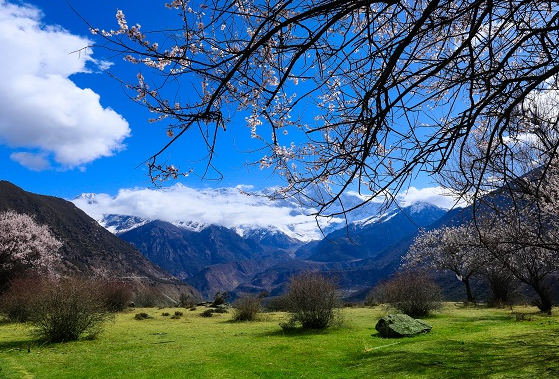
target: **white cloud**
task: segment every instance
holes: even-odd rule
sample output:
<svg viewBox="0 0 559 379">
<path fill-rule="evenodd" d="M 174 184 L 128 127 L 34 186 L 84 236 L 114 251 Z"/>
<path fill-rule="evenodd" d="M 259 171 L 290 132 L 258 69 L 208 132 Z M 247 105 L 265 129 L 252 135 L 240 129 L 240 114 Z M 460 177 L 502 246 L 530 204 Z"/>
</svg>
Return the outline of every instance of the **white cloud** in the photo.
<svg viewBox="0 0 559 379">
<path fill-rule="evenodd" d="M 212 224 L 224 226 L 230 228 L 238 226 L 275 227 L 289 235 L 305 239 L 316 239 L 321 238 L 321 233 L 317 227 L 315 218 L 307 215 L 293 204 L 286 202 L 278 203 L 256 194 L 248 195 L 243 189 L 253 188 L 249 186 L 238 186 L 234 188 L 228 188 L 199 190 L 180 185 L 159 189 L 123 189 L 114 197 L 104 194 L 96 194 L 93 201 L 84 197 L 73 200 L 74 204 L 83 210 L 95 219 L 100 220 L 104 214 L 116 214 L 131 215 L 149 219 L 157 219 L 170 222 L 181 221 L 192 221 L 205 224 Z M 338 220 L 328 220 L 333 223 Z"/>
<path fill-rule="evenodd" d="M 414 187 L 410 187 L 405 191 L 397 195 L 396 199 L 399 205 L 403 207 L 419 202 L 423 202 L 433 204 L 441 208 L 448 209 L 468 206 L 465 202 L 461 200 L 459 201 L 453 197 L 442 187 L 427 187 L 422 189 L 418 189 Z"/>
<path fill-rule="evenodd" d="M 35 154 L 27 152 L 18 152 L 16 153 L 12 153 L 10 156 L 11 159 L 19 163 L 23 166 L 31 170 L 36 171 L 42 171 L 50 168 L 50 164 L 44 154 L 40 153 Z"/>
<path fill-rule="evenodd" d="M 50 159 L 57 165 L 67 168 L 77 167 L 101 157 L 109 156 L 124 148 L 123 140 L 131 134 L 128 123 L 112 109 L 101 107 L 98 94 L 89 89 L 80 89 L 69 78 L 72 74 L 89 72 L 88 65 L 105 65 L 93 60 L 91 49 L 82 50 L 78 53 L 72 53 L 93 44 L 87 38 L 76 36 L 58 26 L 44 25 L 41 21 L 42 13 L 31 5 L 17 5 L 0 0 L 0 87 L 0 142 L 14 149 L 31 151 L 20 151 L 12 154 L 11 158 L 29 168 L 37 170 L 51 168 Z"/>
<path fill-rule="evenodd" d="M 227 188 L 198 190 L 178 184 L 170 187 L 155 189 L 122 189 L 115 197 L 105 194 L 80 197 L 73 200 L 74 204 L 95 219 L 100 220 L 106 214 L 130 215 L 148 219 L 157 219 L 170 222 L 178 221 L 220 225 L 229 228 L 243 226 L 268 227 L 273 226 L 291 236 L 304 240 L 319 239 L 324 238 L 316 223 L 316 218 L 307 215 L 316 210 L 302 210 L 294 202 L 284 201 L 273 201 L 256 193 L 249 195 L 242 190 L 253 187 L 240 185 L 234 188 Z M 429 202 L 443 208 L 451 208 L 454 204 L 451 198 L 444 196 L 440 187 L 417 189 L 412 187 L 402 194 L 398 195 L 398 200 L 401 206 L 410 205 L 415 202 Z M 343 222 L 340 218 L 334 219 L 326 218 L 320 220 L 325 227 Z"/>
</svg>

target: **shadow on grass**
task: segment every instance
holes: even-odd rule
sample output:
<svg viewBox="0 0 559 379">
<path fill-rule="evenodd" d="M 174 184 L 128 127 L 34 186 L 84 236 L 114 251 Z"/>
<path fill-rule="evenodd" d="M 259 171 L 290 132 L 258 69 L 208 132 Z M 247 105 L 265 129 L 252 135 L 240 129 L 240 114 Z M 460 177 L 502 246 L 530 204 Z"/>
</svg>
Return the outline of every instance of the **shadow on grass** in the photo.
<svg viewBox="0 0 559 379">
<path fill-rule="evenodd" d="M 323 335 L 335 333 L 343 329 L 342 327 L 331 327 L 323 329 L 312 329 L 299 327 L 284 329 L 278 326 L 277 330 L 270 331 L 258 334 L 263 337 L 281 336 L 296 337 Z"/>
<path fill-rule="evenodd" d="M 493 341 L 473 342 L 467 342 L 452 340 L 436 341 L 436 346 L 427 345 L 418 352 L 418 345 L 413 343 L 414 339 L 386 339 L 388 344 L 367 350 L 353 358 L 361 362 L 361 370 L 372 369 L 375 375 L 395 377 L 405 377 L 409 375 L 422 375 L 435 378 L 486 378 L 492 376 L 511 378 L 530 378 L 534 377 L 549 378 L 559 377 L 559 352 L 556 348 L 559 337 L 559 330 L 552 334 L 532 333 Z M 399 340 L 406 343 L 397 343 Z"/>
<path fill-rule="evenodd" d="M 24 336 L 16 338 L 18 339 L 8 340 L 0 340 L 0 352 L 3 352 L 13 350 L 21 350 L 25 349 L 27 351 L 28 348 L 36 345 L 36 342 L 30 335 L 26 337 Z M 22 325 L 22 324 L 11 321 L 5 319 L 0 321 L 0 325 L 4 328 L 9 328 L 14 325 L 18 326 Z"/>
<path fill-rule="evenodd" d="M 3 352 L 15 350 L 24 350 L 26 351 L 31 348 L 36 346 L 37 342 L 33 340 L 17 340 L 13 341 L 6 341 L 0 342 L 0 352 Z"/>
</svg>

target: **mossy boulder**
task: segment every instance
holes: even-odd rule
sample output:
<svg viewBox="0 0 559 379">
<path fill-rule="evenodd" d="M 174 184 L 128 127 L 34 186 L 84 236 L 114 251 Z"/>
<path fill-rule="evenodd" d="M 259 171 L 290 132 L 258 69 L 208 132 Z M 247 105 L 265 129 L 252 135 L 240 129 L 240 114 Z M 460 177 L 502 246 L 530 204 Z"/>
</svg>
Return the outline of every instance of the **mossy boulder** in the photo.
<svg viewBox="0 0 559 379">
<path fill-rule="evenodd" d="M 431 326 L 423 321 L 416 319 L 404 314 L 394 314 L 385 316 L 378 321 L 375 328 L 382 337 L 391 338 L 409 337 L 430 332 L 432 326 Z"/>
</svg>

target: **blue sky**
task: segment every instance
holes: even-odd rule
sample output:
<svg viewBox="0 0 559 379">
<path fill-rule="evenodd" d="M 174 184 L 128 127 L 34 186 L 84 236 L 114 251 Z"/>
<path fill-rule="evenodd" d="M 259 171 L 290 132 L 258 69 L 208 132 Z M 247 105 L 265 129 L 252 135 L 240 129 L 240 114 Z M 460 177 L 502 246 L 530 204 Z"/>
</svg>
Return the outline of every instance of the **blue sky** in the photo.
<svg viewBox="0 0 559 379">
<path fill-rule="evenodd" d="M 127 203 L 129 212 L 138 207 L 138 202 L 157 202 L 160 196 L 150 182 L 143 162 L 169 140 L 161 126 L 147 121 L 152 115 L 129 99 L 118 81 L 103 72 L 104 67 L 121 78 L 135 77 L 139 67 L 123 62 L 122 58 L 95 46 L 96 37 L 89 32 L 89 27 L 69 6 L 66 0 L 33 0 L 28 2 L 0 0 L 0 116 L 0 157 L 2 164 L 2 179 L 10 181 L 28 191 L 71 199 L 82 193 L 104 194 L 106 208 L 88 211 L 97 215 L 118 206 L 119 195 L 138 192 L 136 203 Z M 282 183 L 271 171 L 245 166 L 256 157 L 241 153 L 251 146 L 250 131 L 245 125 L 235 125 L 222 135 L 217 150 L 216 164 L 225 177 L 220 181 L 202 180 L 194 174 L 180 182 L 193 191 L 171 190 L 166 192 L 182 202 L 197 201 L 213 201 L 201 196 L 192 201 L 192 194 L 203 189 L 224 187 L 251 186 L 257 189 Z M 87 1 L 69 0 L 69 4 L 92 25 L 104 29 L 117 28 L 115 17 L 117 8 L 123 10 L 129 22 L 142 24 L 142 30 L 167 27 L 174 14 L 164 6 L 165 0 L 121 0 Z M 445 207 L 451 206 L 451 201 L 443 201 L 431 183 L 417 182 L 411 192 L 402 195 L 401 201 L 426 200 Z M 164 158 L 175 164 L 202 156 L 198 141 L 182 139 Z"/>
<path fill-rule="evenodd" d="M 111 72 L 123 77 L 136 74 L 138 68 L 122 61 L 122 57 L 112 57 L 108 51 L 96 47 L 86 50 L 88 62 L 84 62 L 84 53 L 70 53 L 95 42 L 95 36 L 90 35 L 88 25 L 72 11 L 65 0 L 38 0 L 25 3 L 12 3 L 1 2 L 5 21 L 27 25 L 26 30 L 20 30 L 8 48 L 5 32 L 3 57 L 16 56 L 36 62 L 13 76 L 18 62 L 5 62 L 9 82 L 3 84 L 11 117 L 0 132 L 0 152 L 3 163 L 3 179 L 9 180 L 29 191 L 70 198 L 83 192 L 104 192 L 115 195 L 120 188 L 151 186 L 143 162 L 168 140 L 161 127 L 146 122 L 152 115 L 129 99 L 119 83 L 102 71 L 101 67 L 109 63 Z M 230 186 L 250 183 L 261 187 L 279 183 L 271 173 L 247 167 L 244 163 L 250 160 L 248 156 L 239 152 L 245 142 L 242 134 L 226 133 L 216 162 L 225 176 L 221 182 L 203 181 L 195 176 L 182 180 L 184 184 L 195 187 Z M 71 5 L 91 24 L 106 28 L 116 27 L 115 14 L 117 8 L 125 11 L 130 20 L 152 20 L 154 15 L 169 16 L 170 11 L 163 6 L 164 2 L 150 1 L 114 1 L 92 2 L 70 1 Z M 183 143 L 163 158 L 181 163 L 182 154 L 196 149 L 196 144 Z M 29 85 L 28 92 L 15 94 L 12 88 L 18 88 L 31 75 L 38 79 Z M 75 160 L 62 158 L 62 153 L 72 143 L 76 145 Z M 71 137 L 55 128 L 63 129 L 68 122 L 78 124 Z M 97 135 L 99 148 L 95 151 L 85 144 Z M 33 89 L 36 97 L 45 96 L 44 100 L 28 100 Z M 48 135 L 55 135 L 58 141 L 47 142 Z M 22 104 L 21 110 L 14 110 L 10 104 Z M 22 130 L 35 138 L 23 138 Z M 203 156 L 200 152 L 189 157 L 195 159 Z M 15 40 L 35 41 L 26 45 Z M 58 97 L 59 101 L 49 104 L 48 100 Z M 38 9 L 25 10 L 22 4 Z M 8 6 L 12 9 L 11 16 L 6 15 Z M 57 111 L 56 106 L 67 109 Z M 81 132 L 83 140 L 78 139 Z M 18 11 L 13 11 L 16 4 Z"/>
</svg>

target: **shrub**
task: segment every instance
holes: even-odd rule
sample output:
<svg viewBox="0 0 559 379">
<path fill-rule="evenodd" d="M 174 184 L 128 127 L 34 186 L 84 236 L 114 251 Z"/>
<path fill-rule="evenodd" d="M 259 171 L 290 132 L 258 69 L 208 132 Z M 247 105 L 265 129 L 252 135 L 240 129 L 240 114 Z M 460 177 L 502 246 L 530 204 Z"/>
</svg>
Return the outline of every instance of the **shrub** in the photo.
<svg viewBox="0 0 559 379">
<path fill-rule="evenodd" d="M 228 308 L 229 310 L 230 306 L 229 304 L 223 304 L 211 309 L 213 313 L 228 313 Z"/>
<path fill-rule="evenodd" d="M 229 298 L 229 294 L 226 292 L 217 292 L 214 297 L 214 300 L 212 304 L 211 305 L 212 307 L 216 307 L 221 305 L 226 304 L 227 299 Z"/>
<path fill-rule="evenodd" d="M 153 288 L 145 288 L 136 294 L 133 301 L 135 306 L 139 307 L 148 308 L 155 307 L 163 303 L 162 295 L 157 289 Z"/>
<path fill-rule="evenodd" d="M 261 312 L 261 298 L 258 296 L 254 296 L 246 295 L 238 298 L 233 304 L 233 319 L 236 321 L 252 321 L 256 320 Z"/>
<path fill-rule="evenodd" d="M 392 278 L 376 286 L 368 297 L 366 304 L 381 303 L 386 304 L 395 309 L 412 317 L 419 317 L 427 315 L 441 307 L 442 296 L 440 287 L 425 273 L 405 271 L 398 273 Z"/>
<path fill-rule="evenodd" d="M 170 313 L 168 312 L 163 312 L 162 315 L 164 317 L 170 316 Z"/>
<path fill-rule="evenodd" d="M 66 279 L 50 282 L 41 288 L 41 291 L 35 294 L 30 301 L 30 320 L 33 327 L 33 334 L 38 338 L 47 342 L 66 342 L 76 340 L 83 336 L 90 338 L 96 337 L 101 330 L 104 322 L 108 319 L 109 315 L 103 302 L 96 291 L 91 291 L 91 282 L 77 279 Z"/>
<path fill-rule="evenodd" d="M 104 304 L 108 311 L 113 312 L 120 312 L 127 308 L 133 296 L 132 286 L 130 284 L 120 281 L 110 280 L 108 281 L 101 281 L 97 282 L 97 289 Z"/>
<path fill-rule="evenodd" d="M 213 311 L 212 309 L 208 309 L 204 310 L 201 314 L 202 317 L 212 317 L 214 312 Z"/>
<path fill-rule="evenodd" d="M 176 304 L 180 307 L 186 308 L 190 308 L 194 307 L 197 303 L 197 299 L 191 294 L 187 293 L 180 293 L 179 298 L 178 304 Z"/>
<path fill-rule="evenodd" d="M 324 276 L 320 273 L 306 271 L 291 278 L 285 298 L 286 304 L 290 313 L 290 320 L 286 325 L 292 326 L 299 323 L 303 328 L 318 329 L 323 329 L 332 326 L 336 323 L 341 321 L 340 302 L 337 289 L 337 285 L 333 279 Z"/>
<path fill-rule="evenodd" d="M 170 319 L 178 319 L 182 317 L 183 316 L 183 312 L 179 311 L 175 311 L 174 315 L 170 317 L 172 318 Z"/>
<path fill-rule="evenodd" d="M 289 307 L 288 305 L 286 296 L 274 296 L 276 297 L 272 297 L 265 300 L 262 305 L 265 309 L 265 310 L 274 312 L 275 311 L 289 311 Z"/>
<path fill-rule="evenodd" d="M 151 318 L 151 316 L 148 316 L 150 315 L 144 312 L 139 313 L 135 314 L 134 319 L 139 320 L 143 320 Z"/>
<path fill-rule="evenodd" d="M 45 285 L 45 281 L 34 277 L 23 277 L 11 281 L 7 291 L 2 296 L 0 300 L 0 313 L 4 314 L 8 319 L 9 321 L 26 323 L 31 317 L 31 311 L 30 307 L 33 297 L 41 293 Z"/>
</svg>

